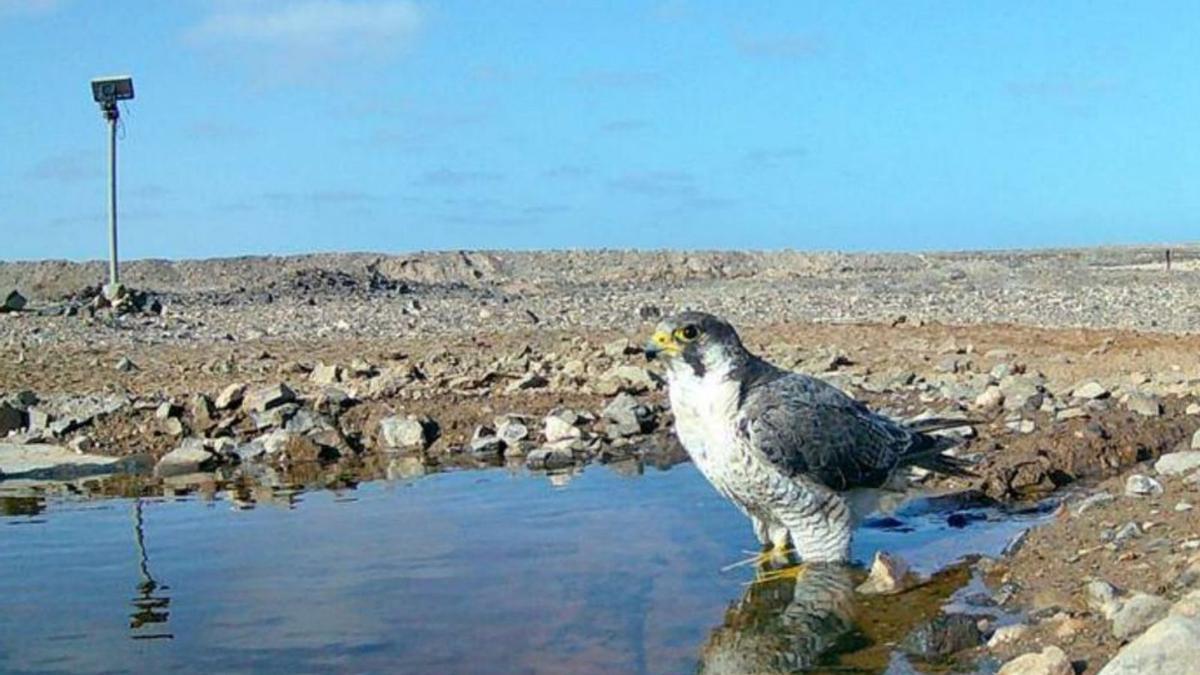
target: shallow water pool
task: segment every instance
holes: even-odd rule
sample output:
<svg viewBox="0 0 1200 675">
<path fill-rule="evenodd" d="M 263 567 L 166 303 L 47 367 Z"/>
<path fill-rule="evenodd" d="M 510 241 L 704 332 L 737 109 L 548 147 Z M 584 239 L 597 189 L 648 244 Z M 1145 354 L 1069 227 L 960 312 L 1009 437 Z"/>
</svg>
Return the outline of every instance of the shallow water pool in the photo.
<svg viewBox="0 0 1200 675">
<path fill-rule="evenodd" d="M 257 504 L 221 491 L 212 500 L 194 496 L 144 499 L 7 499 L 0 520 L 0 673 L 195 672 L 631 673 L 722 672 L 728 658 L 772 657 L 783 670 L 838 661 L 840 651 L 863 649 L 863 640 L 820 639 L 822 611 L 840 616 L 852 602 L 850 573 L 750 588 L 751 569 L 720 570 L 757 545 L 743 516 L 715 493 L 689 463 L 629 477 L 602 467 L 589 468 L 567 481 L 495 469 L 438 474 L 410 481 L 371 481 L 351 490 L 292 493 L 259 489 Z M 892 521 L 880 521 L 856 536 L 855 555 L 866 561 L 878 547 L 897 553 L 925 572 L 936 571 L 971 553 L 994 554 L 1037 519 L 959 503 L 917 501 Z"/>
</svg>

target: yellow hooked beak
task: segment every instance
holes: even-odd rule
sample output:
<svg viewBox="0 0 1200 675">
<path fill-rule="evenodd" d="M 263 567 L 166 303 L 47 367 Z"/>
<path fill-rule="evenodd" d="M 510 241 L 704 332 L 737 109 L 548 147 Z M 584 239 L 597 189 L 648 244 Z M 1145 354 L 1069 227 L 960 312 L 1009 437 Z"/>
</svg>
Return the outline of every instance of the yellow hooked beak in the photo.
<svg viewBox="0 0 1200 675">
<path fill-rule="evenodd" d="M 661 330 L 654 333 L 644 347 L 645 356 L 649 360 L 657 358 L 659 354 L 664 354 L 668 356 L 674 356 L 678 354 L 680 350 L 678 343 L 670 333 Z"/>
</svg>

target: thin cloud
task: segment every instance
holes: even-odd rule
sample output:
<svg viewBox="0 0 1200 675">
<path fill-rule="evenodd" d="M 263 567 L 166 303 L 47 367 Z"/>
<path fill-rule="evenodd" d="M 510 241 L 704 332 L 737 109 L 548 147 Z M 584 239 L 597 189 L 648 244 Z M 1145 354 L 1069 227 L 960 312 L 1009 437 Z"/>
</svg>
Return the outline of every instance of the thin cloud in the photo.
<svg viewBox="0 0 1200 675">
<path fill-rule="evenodd" d="M 363 0 L 303 0 L 271 3 L 220 3 L 218 8 L 185 34 L 185 38 L 192 43 L 222 50 L 237 50 L 239 54 L 263 55 L 275 60 L 303 61 L 306 66 L 316 62 L 340 61 L 365 56 L 390 56 L 411 46 L 423 23 L 423 15 L 415 3 L 404 0 L 369 1 Z"/>
<path fill-rule="evenodd" d="M 824 46 L 818 38 L 807 34 L 795 33 L 764 35 L 739 32 L 733 36 L 734 45 L 737 51 L 744 56 L 751 57 L 795 60 L 810 58 L 819 54 L 824 50 Z"/>
<path fill-rule="evenodd" d="M 695 177 L 690 173 L 678 171 L 651 171 L 628 173 L 608 182 L 611 189 L 657 198 L 691 198 L 698 195 L 699 190 L 695 182 Z"/>
<path fill-rule="evenodd" d="M 1014 97 L 1062 103 L 1078 103 L 1113 94 L 1122 87 L 1118 80 L 1110 78 L 1093 78 L 1062 76 L 1028 80 L 1009 81 L 1006 85 L 1007 92 Z"/>
<path fill-rule="evenodd" d="M 573 79 L 574 83 L 585 88 L 598 89 L 619 89 L 623 90 L 636 89 L 651 89 L 658 88 L 664 85 L 665 81 L 661 74 L 649 71 L 627 70 L 591 70 L 576 75 Z"/>
<path fill-rule="evenodd" d="M 443 168 L 424 173 L 413 182 L 414 185 L 428 187 L 454 187 L 482 183 L 496 182 L 502 180 L 503 176 L 492 172 L 465 170 L 455 170 Z"/>
<path fill-rule="evenodd" d="M 575 165 L 560 165 L 543 171 L 541 175 L 545 178 L 563 180 L 577 180 L 591 175 L 593 172 L 592 168 Z"/>
<path fill-rule="evenodd" d="M 600 131 L 604 133 L 622 133 L 642 130 L 651 127 L 650 123 L 644 120 L 632 119 L 625 119 L 621 120 L 615 120 L 605 123 L 600 126 Z"/>
<path fill-rule="evenodd" d="M 0 17 L 16 15 L 29 15 L 46 13 L 56 9 L 60 6 L 59 0 L 0 0 Z"/>
<path fill-rule="evenodd" d="M 774 168 L 804 157 L 807 153 L 805 148 L 797 146 L 775 148 L 758 148 L 747 151 L 743 157 L 743 161 L 753 168 Z"/>
<path fill-rule="evenodd" d="M 34 165 L 26 174 L 29 179 L 62 183 L 76 183 L 97 180 L 105 174 L 100 167 L 99 160 L 90 153 L 69 153 L 46 158 Z"/>
</svg>

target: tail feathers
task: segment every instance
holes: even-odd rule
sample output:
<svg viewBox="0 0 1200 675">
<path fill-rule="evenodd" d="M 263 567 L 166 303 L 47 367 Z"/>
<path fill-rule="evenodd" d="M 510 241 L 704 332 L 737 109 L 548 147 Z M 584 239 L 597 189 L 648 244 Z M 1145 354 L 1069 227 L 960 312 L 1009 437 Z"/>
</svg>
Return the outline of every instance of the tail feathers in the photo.
<svg viewBox="0 0 1200 675">
<path fill-rule="evenodd" d="M 979 475 L 970 470 L 972 463 L 966 460 L 941 453 L 943 448 L 937 449 L 905 457 L 904 464 L 919 467 L 940 474 L 968 478 L 975 478 Z"/>
<path fill-rule="evenodd" d="M 934 435 L 929 432 L 977 425 L 981 421 L 957 418 L 928 418 L 910 422 L 905 426 L 911 431 L 915 432 L 914 442 L 907 453 L 900 459 L 903 466 L 915 466 L 943 475 L 962 477 L 979 477 L 968 468 L 973 464 L 966 460 L 944 454 L 944 451 L 960 444 L 962 439 L 955 436 Z"/>
<path fill-rule="evenodd" d="M 973 427 L 984 423 L 983 421 L 966 418 L 947 418 L 932 417 L 907 421 L 903 424 L 908 430 L 919 433 L 927 433 L 942 430 L 968 426 Z"/>
</svg>

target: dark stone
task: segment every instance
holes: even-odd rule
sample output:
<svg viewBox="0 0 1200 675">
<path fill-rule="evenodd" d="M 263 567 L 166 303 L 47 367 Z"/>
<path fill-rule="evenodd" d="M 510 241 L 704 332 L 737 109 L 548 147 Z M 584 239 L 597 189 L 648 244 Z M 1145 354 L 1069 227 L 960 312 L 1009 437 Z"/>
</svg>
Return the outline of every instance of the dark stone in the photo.
<svg viewBox="0 0 1200 675">
<path fill-rule="evenodd" d="M 906 654 L 925 661 L 935 661 L 942 660 L 960 651 L 978 646 L 982 640 L 982 635 L 978 629 L 976 617 L 960 614 L 946 614 L 937 617 L 917 627 L 900 643 L 900 647 Z"/>
</svg>

